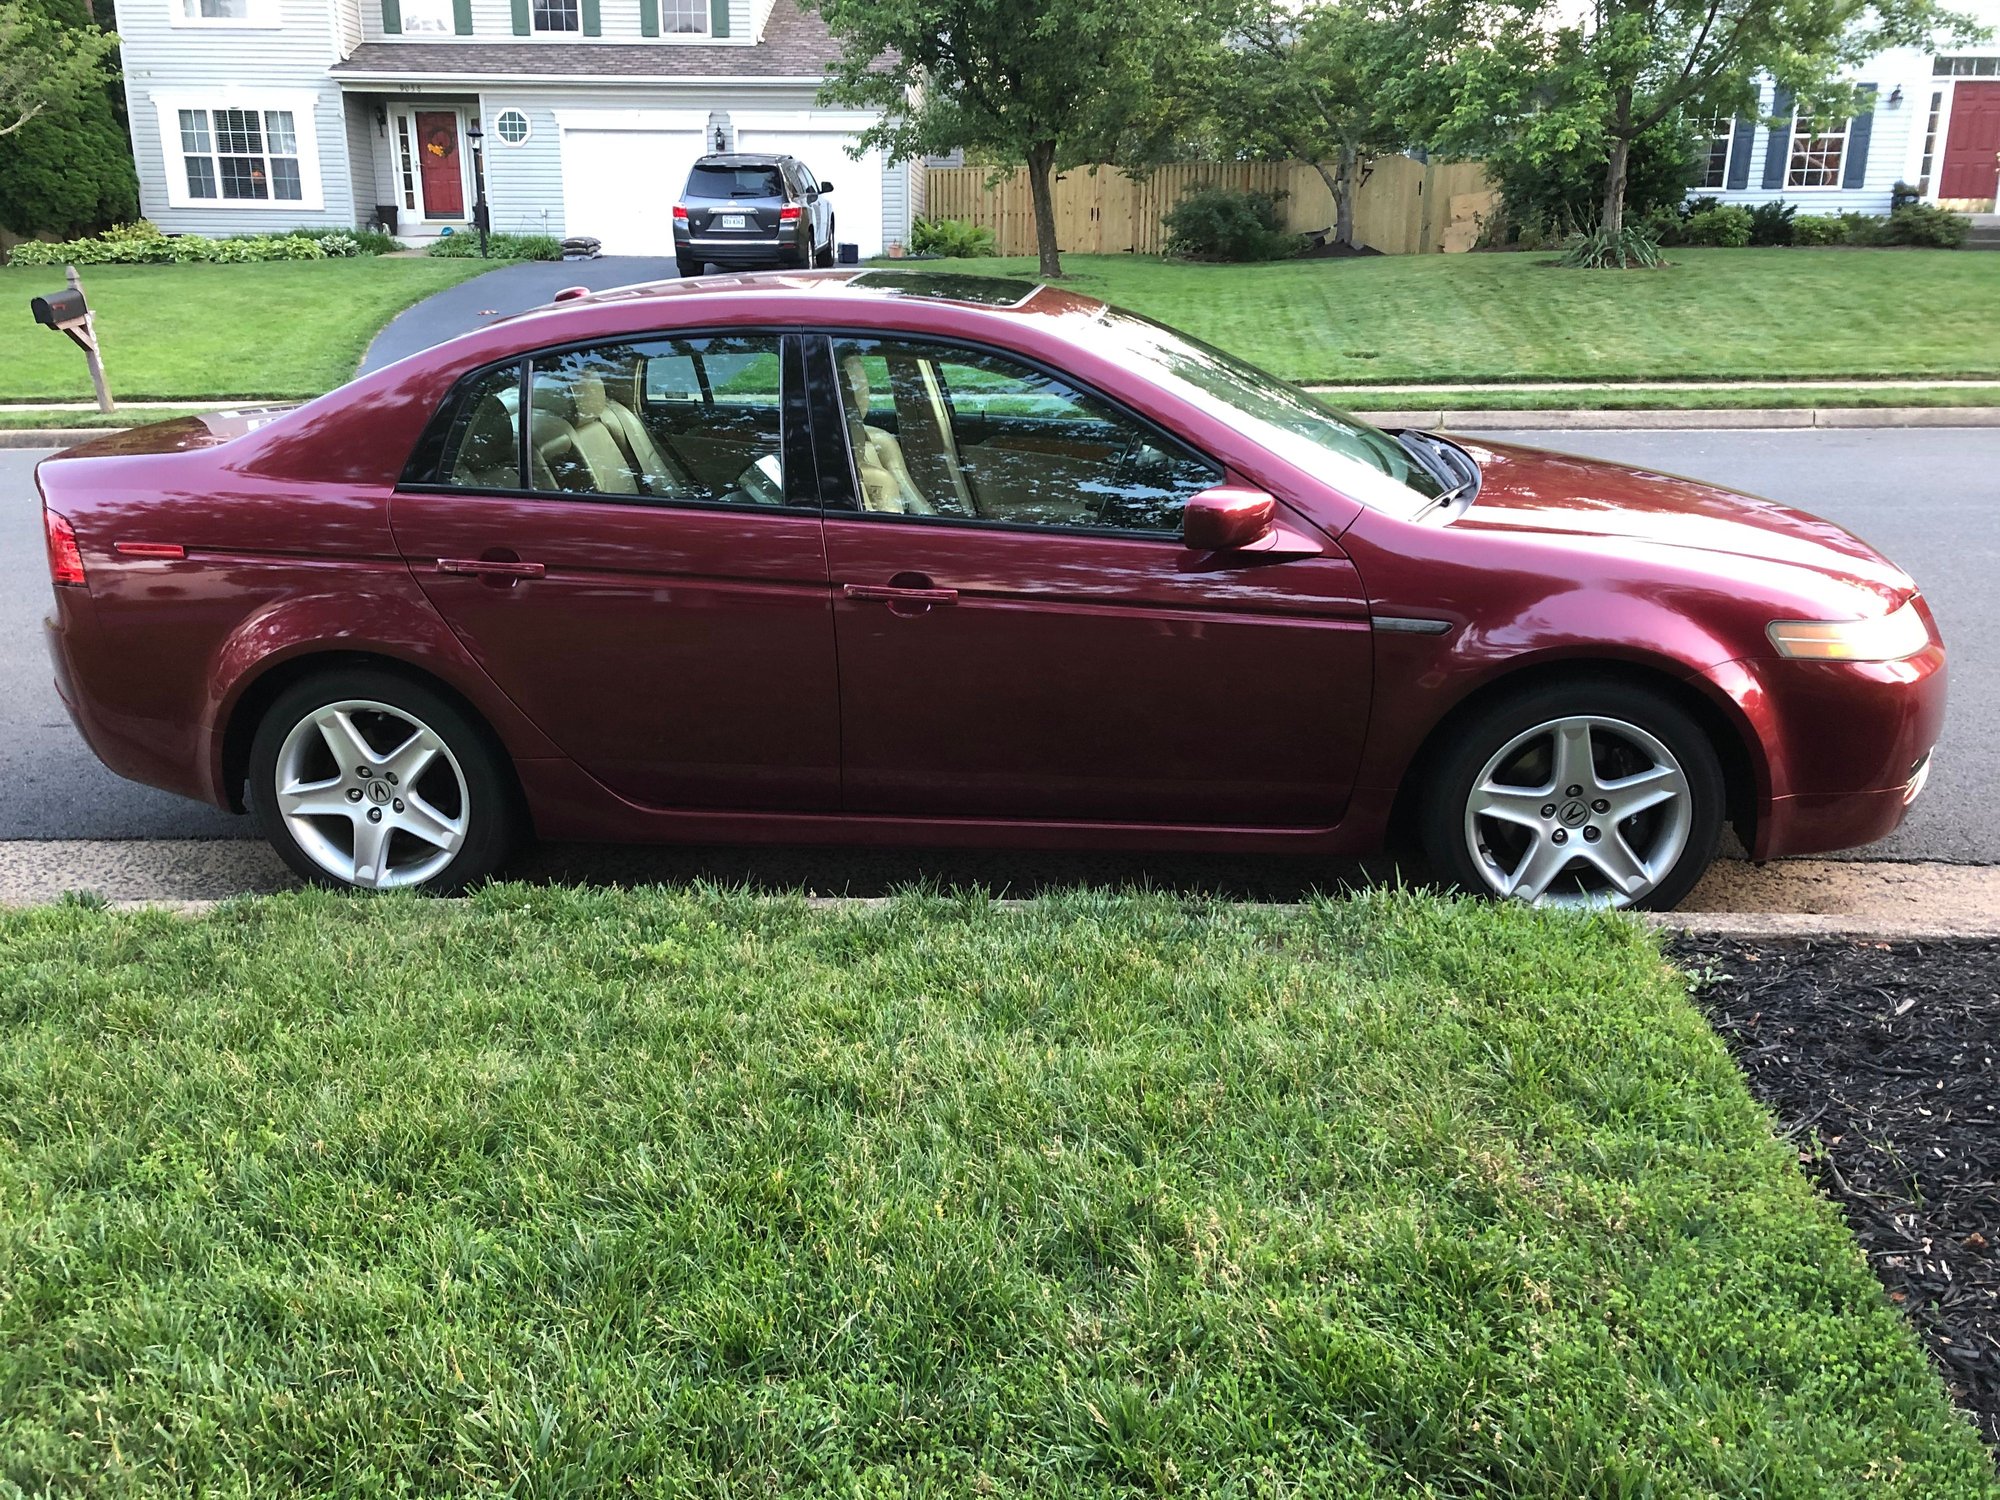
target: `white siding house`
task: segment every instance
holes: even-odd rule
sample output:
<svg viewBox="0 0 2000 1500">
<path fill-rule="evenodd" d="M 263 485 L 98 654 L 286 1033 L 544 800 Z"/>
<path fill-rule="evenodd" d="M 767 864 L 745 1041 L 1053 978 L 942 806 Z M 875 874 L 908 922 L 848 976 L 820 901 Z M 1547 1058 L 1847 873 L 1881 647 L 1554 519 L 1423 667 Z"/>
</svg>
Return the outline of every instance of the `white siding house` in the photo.
<svg viewBox="0 0 2000 1500">
<path fill-rule="evenodd" d="M 300 226 L 384 224 L 414 243 L 468 228 L 483 176 L 493 229 L 596 236 L 608 253 L 671 255 L 671 207 L 697 154 L 715 147 L 792 153 L 834 187 L 835 235 L 870 256 L 903 239 L 922 200 L 922 164 L 848 153 L 875 115 L 819 107 L 814 99 L 836 47 L 820 22 L 788 0 L 125 0 L 118 17 L 143 213 L 169 232 L 248 233 Z"/>
<path fill-rule="evenodd" d="M 1881 53 L 1850 75 L 1866 92 L 1872 108 L 1849 119 L 1817 118 L 1786 90 L 1766 82 L 1760 92 L 1757 119 L 1714 122 L 1704 174 L 1692 193 L 1747 204 L 1782 199 L 1808 214 L 1887 213 L 1896 184 L 1909 184 L 1924 201 L 1972 211 L 1992 211 L 2000 162 L 2000 39 L 1972 46 L 1942 45 L 1938 50 L 1903 48 Z M 1962 0 L 1958 7 L 2000 30 L 2000 0 Z"/>
</svg>

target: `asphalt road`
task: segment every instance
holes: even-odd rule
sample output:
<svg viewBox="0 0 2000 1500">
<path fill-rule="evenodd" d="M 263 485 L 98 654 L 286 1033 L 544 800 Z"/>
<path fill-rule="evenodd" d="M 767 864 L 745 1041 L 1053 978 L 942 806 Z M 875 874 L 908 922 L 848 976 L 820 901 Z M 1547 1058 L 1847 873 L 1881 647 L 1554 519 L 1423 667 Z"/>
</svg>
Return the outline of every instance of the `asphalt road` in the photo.
<svg viewBox="0 0 2000 1500">
<path fill-rule="evenodd" d="M 1850 527 L 1914 573 L 1931 599 L 1952 652 L 1952 710 L 1930 788 L 1896 836 L 1864 852 L 1867 857 L 2000 864 L 2000 628 L 1992 616 L 2000 565 L 2000 429 L 1890 430 L 1526 433 L 1519 440 L 1683 472 L 1794 503 Z M 252 837 L 249 822 L 120 780 L 100 767 L 78 739 L 50 685 L 40 626 L 49 588 L 31 472 L 37 453 L 0 452 L 0 840 L 70 838 L 122 839 Z M 768 878 L 780 866 L 812 884 L 840 883 L 835 857 L 743 852 L 699 866 L 708 873 Z M 996 868 L 988 856 L 956 856 L 924 865 L 934 874 Z M 1120 878 L 1146 874 L 1148 861 L 1118 861 Z M 1034 864 L 1010 857 L 997 861 L 1032 877 Z M 685 862 L 663 860 L 655 879 Z"/>
</svg>

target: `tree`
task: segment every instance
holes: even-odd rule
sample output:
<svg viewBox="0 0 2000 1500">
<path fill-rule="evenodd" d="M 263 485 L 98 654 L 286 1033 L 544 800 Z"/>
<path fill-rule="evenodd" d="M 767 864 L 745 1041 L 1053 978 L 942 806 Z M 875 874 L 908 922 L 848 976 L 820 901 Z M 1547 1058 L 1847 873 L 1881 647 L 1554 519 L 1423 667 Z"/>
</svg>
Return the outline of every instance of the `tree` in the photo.
<svg viewBox="0 0 2000 1500">
<path fill-rule="evenodd" d="M 0 141 L 0 226 L 24 235 L 48 230 L 65 237 L 137 216 L 137 185 L 130 143 L 123 117 L 123 94 L 114 72 L 106 66 L 68 98 L 45 98 L 41 109 L 16 125 L 13 133 Z M 93 26 L 88 0 L 20 0 L 10 8 L 32 13 L 61 31 L 82 32 Z M 99 11 L 108 20 L 108 7 L 100 0 Z"/>
<path fill-rule="evenodd" d="M 1354 246 L 1354 203 L 1365 153 L 1397 150 L 1427 136 L 1420 78 L 1454 28 L 1450 0 L 1418 7 L 1402 3 L 1372 4 L 1365 0 L 1321 0 L 1301 8 L 1284 0 L 1260 0 L 1218 51 L 1213 101 L 1218 133 L 1230 148 L 1249 155 L 1292 157 L 1314 165 L 1335 203 L 1335 240 Z"/>
<path fill-rule="evenodd" d="M 1060 168 L 1114 158 L 1131 149 L 1152 156 L 1173 112 L 1189 95 L 1180 85 L 1205 52 L 1204 40 L 1220 31 L 1220 19 L 1187 0 L 817 0 L 818 10 L 843 47 L 821 96 L 828 102 L 880 110 L 881 121 L 862 135 L 859 149 L 877 146 L 899 158 L 963 149 L 975 159 L 1027 167 L 1035 216 L 1041 275 L 1062 276 L 1055 229 L 1053 179 Z"/>
<path fill-rule="evenodd" d="M 109 76 L 107 63 L 116 46 L 116 37 L 85 21 L 67 26 L 51 17 L 47 7 L 24 0 L 0 0 L 0 138 L 11 136 L 44 111 L 74 102 L 80 95 L 103 84 Z"/>
<path fill-rule="evenodd" d="M 1622 233 L 1632 143 L 1674 117 L 1747 115 L 1755 110 L 1758 75 L 1771 76 L 1826 115 L 1851 112 L 1857 92 L 1840 74 L 1887 47 L 1932 46 L 1937 35 L 1976 36 L 1974 23 L 1931 0 L 1593 0 L 1579 18 L 1573 0 L 1531 0 L 1506 26 L 1481 38 L 1453 72 L 1464 85 L 1442 133 L 1445 140 L 1466 144 L 1490 143 L 1496 130 L 1511 133 L 1521 150 L 1592 155 L 1605 166 L 1599 226 L 1614 237 Z"/>
</svg>

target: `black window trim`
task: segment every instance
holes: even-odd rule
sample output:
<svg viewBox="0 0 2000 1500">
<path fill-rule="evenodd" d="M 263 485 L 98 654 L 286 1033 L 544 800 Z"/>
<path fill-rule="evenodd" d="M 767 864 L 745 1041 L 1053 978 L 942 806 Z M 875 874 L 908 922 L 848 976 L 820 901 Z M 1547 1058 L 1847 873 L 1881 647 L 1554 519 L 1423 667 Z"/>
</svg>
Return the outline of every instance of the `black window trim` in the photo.
<svg viewBox="0 0 2000 1500">
<path fill-rule="evenodd" d="M 958 336 L 872 328 L 821 328 L 802 332 L 802 342 L 815 344 L 820 358 L 807 357 L 807 380 L 816 411 L 823 407 L 831 420 L 814 424 L 821 444 L 821 504 L 824 517 L 990 530 L 1180 543 L 1181 531 L 1085 526 L 1060 523 L 999 521 L 978 517 L 869 511 L 859 504 L 857 472 L 845 423 L 841 418 L 843 404 L 832 346 L 835 339 L 848 338 L 919 343 L 992 355 L 1039 372 L 1098 401 L 1211 469 L 1215 486 L 1227 482 L 1228 466 L 1184 437 L 1081 378 L 1016 350 Z M 833 428 L 832 447 L 825 432 Z"/>
<path fill-rule="evenodd" d="M 394 489 L 400 492 L 682 510 L 793 516 L 820 516 L 824 507 L 816 500 L 801 501 L 794 496 L 820 494 L 817 454 L 809 427 L 798 420 L 809 401 L 801 348 L 816 331 L 795 326 L 757 325 L 713 328 L 659 329 L 573 340 L 508 355 L 467 372 L 454 382 L 424 430 Z M 460 416 L 460 405 L 471 387 L 510 363 L 518 367 L 517 481 L 527 476 L 533 362 L 617 342 L 763 336 L 779 340 L 780 376 L 780 448 L 786 475 L 786 502 L 778 505 L 565 491 L 544 491 L 522 483 L 513 488 L 464 486 L 436 478 L 444 463 L 446 443 Z"/>
</svg>

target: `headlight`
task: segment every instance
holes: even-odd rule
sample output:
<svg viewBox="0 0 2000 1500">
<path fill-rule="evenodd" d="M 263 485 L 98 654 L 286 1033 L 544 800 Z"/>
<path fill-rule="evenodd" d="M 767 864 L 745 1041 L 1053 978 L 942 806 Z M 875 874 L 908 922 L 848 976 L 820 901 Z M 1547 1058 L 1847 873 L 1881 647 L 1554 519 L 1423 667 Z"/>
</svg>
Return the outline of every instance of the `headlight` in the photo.
<svg viewBox="0 0 2000 1500">
<path fill-rule="evenodd" d="M 1847 621 L 1774 621 L 1767 627 L 1770 640 L 1781 656 L 1803 659 L 1864 662 L 1896 661 L 1915 654 L 1931 644 L 1928 629 L 1913 600 L 1890 614 L 1867 619 Z"/>
</svg>

